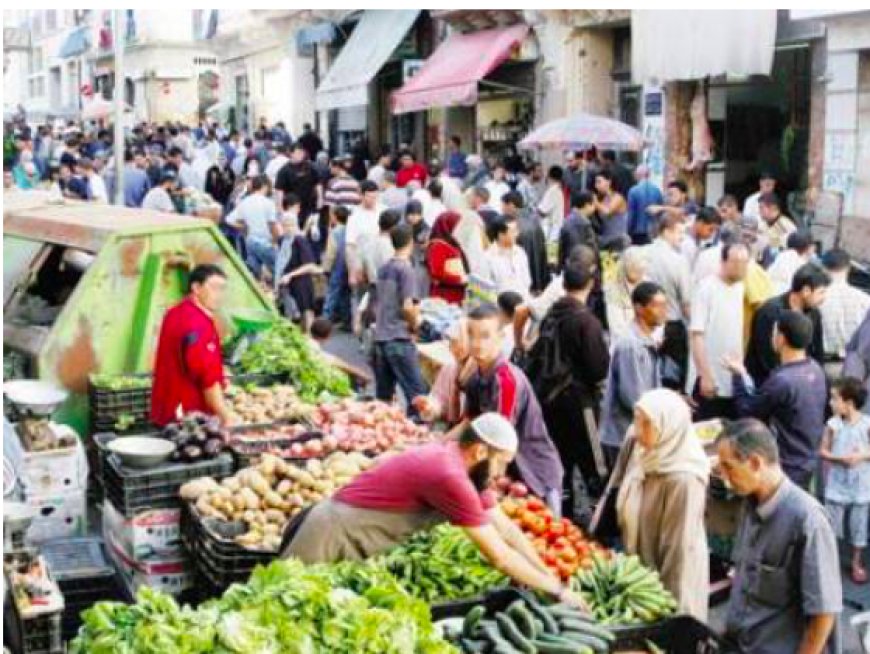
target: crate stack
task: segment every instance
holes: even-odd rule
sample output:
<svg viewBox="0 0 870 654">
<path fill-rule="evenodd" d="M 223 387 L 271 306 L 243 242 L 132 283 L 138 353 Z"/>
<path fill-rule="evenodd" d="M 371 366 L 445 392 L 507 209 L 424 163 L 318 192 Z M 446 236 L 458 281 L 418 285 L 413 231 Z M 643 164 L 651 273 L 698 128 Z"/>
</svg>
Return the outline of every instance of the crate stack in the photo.
<svg viewBox="0 0 870 654">
<path fill-rule="evenodd" d="M 91 378 L 88 388 L 89 410 L 91 418 L 90 433 L 140 433 L 153 429 L 150 422 L 150 410 L 151 394 L 150 375 L 127 375 L 126 377 L 142 379 L 143 385 L 125 388 L 111 388 L 101 384 L 99 379 Z"/>
<path fill-rule="evenodd" d="M 193 581 L 189 559 L 180 536 L 181 503 L 178 490 L 186 482 L 199 477 L 208 476 L 221 479 L 232 474 L 234 468 L 232 455 L 225 453 L 215 458 L 192 463 L 166 463 L 155 468 L 139 469 L 126 467 L 118 457 L 105 451 L 105 446 L 111 438 L 102 434 L 98 446 L 102 448 L 101 473 L 105 496 L 102 514 L 103 537 L 110 557 L 118 568 L 131 595 L 144 585 L 177 595 L 192 587 Z"/>
<path fill-rule="evenodd" d="M 36 509 L 36 515 L 27 533 L 27 541 L 35 546 L 50 540 L 83 536 L 87 531 L 87 487 L 88 467 L 86 455 L 78 437 L 69 427 L 52 423 L 55 430 L 69 430 L 71 446 L 41 451 L 22 450 L 20 468 L 17 472 L 22 487 L 24 500 Z"/>
<path fill-rule="evenodd" d="M 118 573 L 109 560 L 103 540 L 99 538 L 75 538 L 50 542 L 43 545 L 42 552 L 52 576 L 57 583 L 64 599 L 64 608 L 61 626 L 64 641 L 72 639 L 77 633 L 82 623 L 81 612 L 91 607 L 98 601 L 130 601 L 131 597 Z"/>
<path fill-rule="evenodd" d="M 48 573 L 45 561 L 35 550 L 29 549 L 4 554 L 4 578 L 6 590 L 4 598 L 3 642 L 14 654 L 64 654 L 65 650 L 62 632 L 62 620 L 64 612 L 64 599 L 57 585 Z M 23 591 L 13 583 L 16 572 L 22 573 L 35 566 L 44 571 L 40 576 L 44 578 L 38 603 L 27 596 L 27 591 Z"/>
<path fill-rule="evenodd" d="M 196 587 L 204 599 L 222 594 L 232 583 L 245 583 L 256 565 L 266 565 L 278 556 L 278 552 L 255 551 L 243 547 L 235 542 L 234 538 L 248 530 L 244 526 L 231 524 L 212 518 L 204 518 L 198 514 L 192 505 L 186 503 L 182 509 L 181 530 L 181 538 L 193 562 L 196 576 Z"/>
</svg>

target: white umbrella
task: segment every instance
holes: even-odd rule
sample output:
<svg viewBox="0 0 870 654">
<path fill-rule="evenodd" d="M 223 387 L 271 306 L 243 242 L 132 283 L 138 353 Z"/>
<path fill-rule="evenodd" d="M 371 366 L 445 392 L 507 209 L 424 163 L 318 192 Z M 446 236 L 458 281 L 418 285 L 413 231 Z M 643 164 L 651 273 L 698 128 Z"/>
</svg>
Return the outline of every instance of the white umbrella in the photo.
<svg viewBox="0 0 870 654">
<path fill-rule="evenodd" d="M 640 151 L 644 146 L 643 134 L 633 127 L 619 121 L 602 116 L 589 114 L 577 114 L 577 115 L 552 121 L 537 128 L 517 144 L 520 148 L 585 149 L 593 146 L 602 149 Z"/>
</svg>

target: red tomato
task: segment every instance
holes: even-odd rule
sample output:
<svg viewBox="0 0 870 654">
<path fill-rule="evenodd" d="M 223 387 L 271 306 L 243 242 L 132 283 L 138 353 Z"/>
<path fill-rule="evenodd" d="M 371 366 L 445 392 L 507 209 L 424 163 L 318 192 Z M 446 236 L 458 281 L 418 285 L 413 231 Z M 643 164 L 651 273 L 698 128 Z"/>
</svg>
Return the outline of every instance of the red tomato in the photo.
<svg viewBox="0 0 870 654">
<path fill-rule="evenodd" d="M 526 503 L 528 509 L 532 511 L 539 512 L 546 509 L 546 507 L 543 502 L 539 499 L 535 497 L 528 497 Z"/>
</svg>

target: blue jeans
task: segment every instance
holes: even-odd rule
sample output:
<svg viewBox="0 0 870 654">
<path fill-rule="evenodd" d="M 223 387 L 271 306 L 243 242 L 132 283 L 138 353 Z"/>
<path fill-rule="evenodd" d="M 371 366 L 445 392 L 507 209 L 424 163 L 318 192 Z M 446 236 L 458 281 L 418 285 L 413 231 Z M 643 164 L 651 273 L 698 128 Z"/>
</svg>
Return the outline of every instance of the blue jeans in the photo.
<svg viewBox="0 0 870 654">
<path fill-rule="evenodd" d="M 334 323 L 343 323 L 350 326 L 351 322 L 351 312 L 350 289 L 347 283 L 346 277 L 342 278 L 339 274 L 330 277 L 329 283 L 326 294 L 323 311 L 325 316 Z"/>
<path fill-rule="evenodd" d="M 394 398 L 397 382 L 401 389 L 408 404 L 407 411 L 408 415 L 415 416 L 416 412 L 411 403 L 415 397 L 428 394 L 428 387 L 422 377 L 417 350 L 413 342 L 402 340 L 375 343 L 373 362 L 377 399 L 390 403 Z"/>
<path fill-rule="evenodd" d="M 274 247 L 269 243 L 257 238 L 247 238 L 245 242 L 246 250 L 246 263 L 253 274 L 257 279 L 261 279 L 262 275 L 262 267 L 266 266 L 270 271 L 274 270 L 276 254 Z"/>
</svg>

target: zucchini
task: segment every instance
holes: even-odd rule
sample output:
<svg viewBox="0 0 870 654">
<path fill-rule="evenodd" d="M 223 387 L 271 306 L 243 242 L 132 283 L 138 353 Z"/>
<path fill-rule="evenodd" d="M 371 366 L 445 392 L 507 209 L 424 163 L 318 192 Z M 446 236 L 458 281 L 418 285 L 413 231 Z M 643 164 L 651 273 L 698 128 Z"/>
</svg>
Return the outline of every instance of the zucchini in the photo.
<svg viewBox="0 0 870 654">
<path fill-rule="evenodd" d="M 464 620 L 463 625 L 462 633 L 465 638 L 474 638 L 476 634 L 478 625 L 486 613 L 486 608 L 482 605 L 476 605 L 467 614 Z"/>
<path fill-rule="evenodd" d="M 516 654 L 517 650 L 502 636 L 497 623 L 489 620 L 485 620 L 480 623 L 480 630 L 485 637 L 493 646 L 493 654 L 499 651 L 500 647 L 502 652 L 507 652 L 507 654 Z"/>
<path fill-rule="evenodd" d="M 462 638 L 460 641 L 462 651 L 467 654 L 485 654 L 489 648 L 489 644 L 488 641 L 482 640 L 478 640 L 467 638 Z"/>
<path fill-rule="evenodd" d="M 495 616 L 496 622 L 503 637 L 513 645 L 518 650 L 526 654 L 536 654 L 536 649 L 508 615 L 504 613 L 500 613 Z"/>
<path fill-rule="evenodd" d="M 532 615 L 526 606 L 522 599 L 518 599 L 507 608 L 506 612 L 514 621 L 516 625 L 527 639 L 534 639 L 537 635 L 537 629 L 535 625 L 535 621 Z"/>
<path fill-rule="evenodd" d="M 586 622 L 567 620 L 562 620 L 560 624 L 564 631 L 576 631 L 582 633 L 586 633 L 600 639 L 610 642 L 617 640 L 612 632 L 598 625 Z"/>
<path fill-rule="evenodd" d="M 573 643 L 567 642 L 556 642 L 549 640 L 535 640 L 531 642 L 536 648 L 539 654 L 594 654 L 593 650 L 587 647 Z"/>
</svg>

